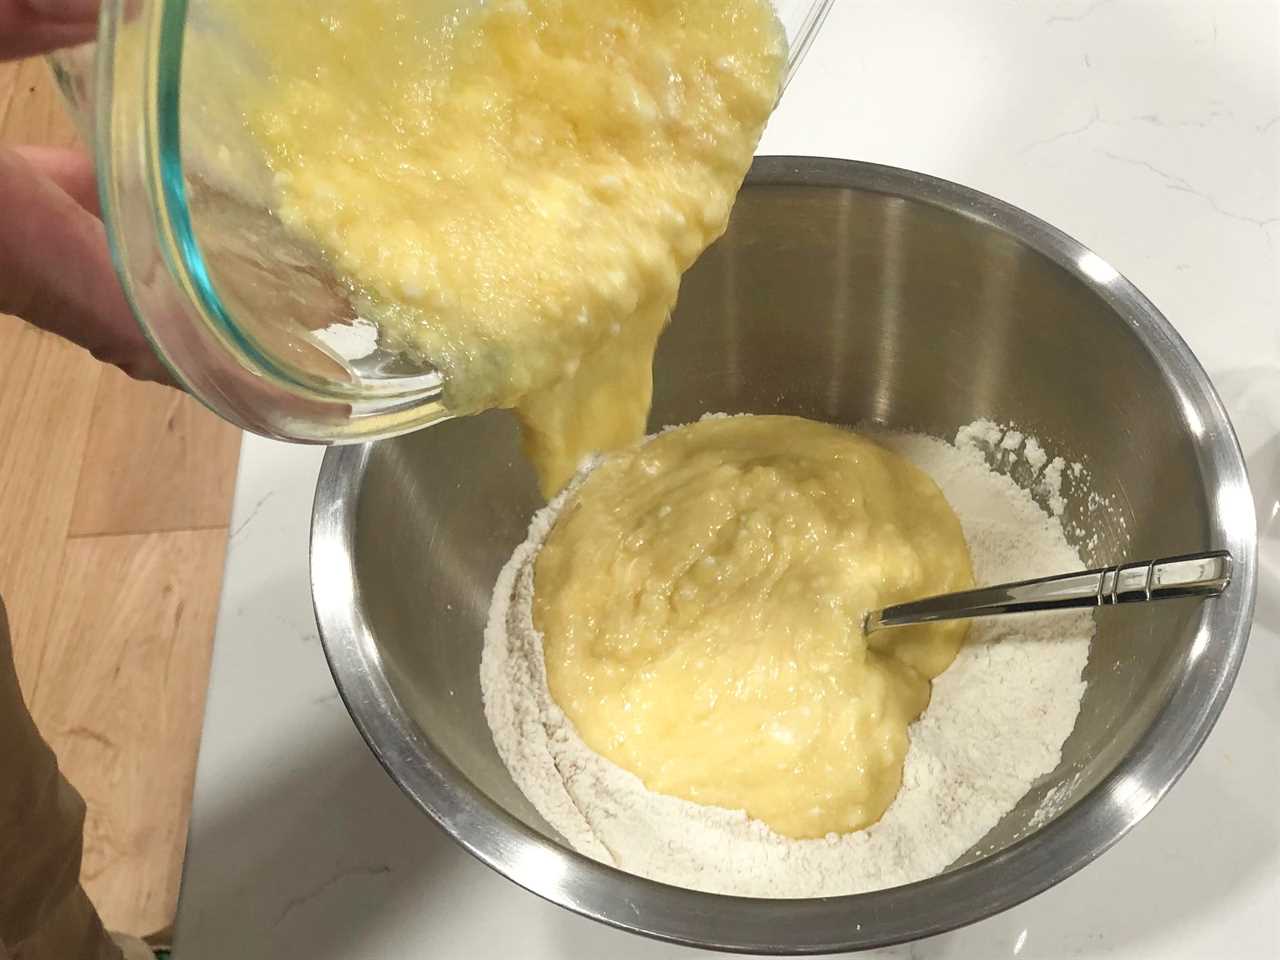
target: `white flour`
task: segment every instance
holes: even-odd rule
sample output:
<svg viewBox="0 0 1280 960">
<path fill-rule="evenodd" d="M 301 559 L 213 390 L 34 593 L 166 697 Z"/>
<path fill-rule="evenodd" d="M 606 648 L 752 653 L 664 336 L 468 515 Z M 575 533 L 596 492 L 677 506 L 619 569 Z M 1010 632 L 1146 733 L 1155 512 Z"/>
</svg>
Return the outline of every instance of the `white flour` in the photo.
<svg viewBox="0 0 1280 960">
<path fill-rule="evenodd" d="M 974 623 L 968 643 L 949 670 L 934 682 L 931 706 L 912 727 L 901 792 L 878 824 L 856 834 L 798 841 L 783 837 L 739 811 L 701 805 L 647 791 L 639 779 L 588 749 L 548 692 L 541 640 L 531 624 L 532 563 L 568 492 L 533 517 L 529 535 L 498 578 L 486 630 L 481 672 L 486 714 L 498 750 L 514 779 L 545 819 L 581 852 L 624 870 L 670 884 L 718 893 L 763 897 L 804 897 L 849 894 L 899 885 L 936 875 L 979 841 L 1039 779 L 1054 769 L 1078 713 L 1094 620 L 1089 612 L 998 618 Z M 1059 521 L 1045 513 L 1028 492 L 987 466 L 991 436 L 1012 457 L 1024 438 L 983 423 L 961 430 L 955 445 L 918 435 L 886 435 L 881 441 L 916 464 L 936 481 L 961 519 L 978 584 L 1021 579 L 1080 568 L 1080 558 L 1065 539 Z M 1022 467 L 1039 475 L 1049 459 L 1034 438 L 1023 445 Z"/>
</svg>

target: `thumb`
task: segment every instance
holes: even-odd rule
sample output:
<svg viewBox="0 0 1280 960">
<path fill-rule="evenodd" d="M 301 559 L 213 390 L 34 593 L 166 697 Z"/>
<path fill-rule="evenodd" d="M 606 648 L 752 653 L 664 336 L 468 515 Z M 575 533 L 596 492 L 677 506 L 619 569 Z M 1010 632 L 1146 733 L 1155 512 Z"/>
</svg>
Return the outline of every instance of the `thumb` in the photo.
<svg viewBox="0 0 1280 960">
<path fill-rule="evenodd" d="M 6 216 L 0 222 L 0 312 L 14 313 L 31 323 L 86 348 L 98 359 L 113 363 L 134 377 L 166 381 L 167 373 L 139 329 L 113 269 L 102 223 L 14 151 L 0 149 L 0 197 L 4 198 Z"/>
<path fill-rule="evenodd" d="M 52 21 L 67 23 L 96 21 L 101 0 L 17 0 L 19 7 L 24 3 L 34 13 Z"/>
<path fill-rule="evenodd" d="M 95 38 L 99 0 L 0 0 L 0 60 L 20 58 L 86 42 Z"/>
</svg>

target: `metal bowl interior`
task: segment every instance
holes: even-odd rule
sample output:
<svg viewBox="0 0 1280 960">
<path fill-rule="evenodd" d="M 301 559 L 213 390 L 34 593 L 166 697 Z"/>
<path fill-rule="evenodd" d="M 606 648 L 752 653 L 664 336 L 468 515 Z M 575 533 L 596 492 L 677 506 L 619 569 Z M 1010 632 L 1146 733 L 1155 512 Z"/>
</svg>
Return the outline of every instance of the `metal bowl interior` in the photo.
<svg viewBox="0 0 1280 960">
<path fill-rule="evenodd" d="M 956 185 L 885 167 L 813 158 L 766 158 L 756 161 L 725 236 L 690 272 L 656 362 L 652 427 L 690 421 L 710 411 L 796 414 L 851 425 L 869 422 L 947 437 L 978 417 L 1014 423 L 1069 460 L 1083 460 L 1111 510 L 1090 512 L 1073 496 L 1064 519 L 1092 563 L 1218 548 L 1236 556 L 1236 579 L 1221 599 L 1102 610 L 1086 674 L 1089 689 L 1060 765 L 947 873 L 919 883 L 863 895 L 811 900 L 753 900 L 696 893 L 644 880 L 591 861 L 568 848 L 518 791 L 496 753 L 484 719 L 478 677 L 483 627 L 494 580 L 540 502 L 509 415 L 491 413 L 370 446 L 333 449 L 326 457 L 316 501 L 312 566 L 314 597 L 324 645 L 341 693 L 366 740 L 401 787 L 467 850 L 523 887 L 577 912 L 635 932 L 704 947 L 764 953 L 825 952 L 871 947 L 939 933 L 1004 909 L 1053 885 L 1103 852 L 1149 811 L 1190 762 L 1225 702 L 1246 643 L 1255 587 L 1254 515 L 1242 459 L 1224 410 L 1194 357 L 1152 305 L 1101 259 L 1046 224 L 1014 208 Z M 1058 814 L 1034 826 L 1031 817 L 1053 790 Z"/>
</svg>

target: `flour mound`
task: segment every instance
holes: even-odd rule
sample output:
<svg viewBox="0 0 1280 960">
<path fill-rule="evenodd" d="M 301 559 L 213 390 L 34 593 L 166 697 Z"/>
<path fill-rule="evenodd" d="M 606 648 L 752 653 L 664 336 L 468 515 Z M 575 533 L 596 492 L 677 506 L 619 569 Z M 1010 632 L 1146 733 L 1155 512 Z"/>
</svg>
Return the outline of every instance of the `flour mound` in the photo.
<svg viewBox="0 0 1280 960">
<path fill-rule="evenodd" d="M 901 885 L 938 874 L 980 840 L 1060 759 L 1061 746 L 1073 729 L 1085 685 L 1081 678 L 1093 633 L 1091 612 L 1069 612 L 975 621 L 966 644 L 952 666 L 934 682 L 929 709 L 912 725 L 901 790 L 881 821 L 861 832 L 808 840 L 787 839 L 740 811 L 698 804 L 648 791 L 640 780 L 588 748 L 548 692 L 541 638 L 532 623 L 533 561 L 565 502 L 595 463 L 587 463 L 571 487 L 533 517 L 529 534 L 497 578 L 486 631 L 480 674 L 486 714 L 498 751 L 514 780 L 546 820 L 577 850 L 602 862 L 668 884 L 722 894 L 782 898 L 846 895 Z M 965 427 L 955 445 L 920 435 L 886 434 L 877 439 L 924 470 L 937 483 L 961 520 L 978 584 L 1022 579 L 1079 569 L 1081 559 L 1066 540 L 1060 523 L 1009 477 L 990 468 L 981 432 Z M 1032 439 L 1026 455 L 1039 461 L 1044 452 Z"/>
</svg>

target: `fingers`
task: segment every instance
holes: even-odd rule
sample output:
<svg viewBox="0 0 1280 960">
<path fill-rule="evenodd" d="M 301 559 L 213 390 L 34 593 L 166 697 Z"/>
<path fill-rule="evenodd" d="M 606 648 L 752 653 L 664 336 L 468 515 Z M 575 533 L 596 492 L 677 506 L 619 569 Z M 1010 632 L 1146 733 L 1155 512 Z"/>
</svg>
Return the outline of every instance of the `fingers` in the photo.
<svg viewBox="0 0 1280 960">
<path fill-rule="evenodd" d="M 19 146 L 12 148 L 39 172 L 67 193 L 83 208 L 96 216 L 100 216 L 99 199 L 97 189 L 96 176 L 92 159 L 81 149 L 44 146 Z"/>
<path fill-rule="evenodd" d="M 73 22 L 96 21 L 101 0 L 25 0 L 25 5 L 31 10 L 53 21 L 60 22 Z M 18 0 L 20 4 L 24 1 Z"/>
<path fill-rule="evenodd" d="M 154 354 L 133 317 L 112 266 L 101 222 L 15 151 L 0 149 L 0 197 L 4 197 L 5 215 L 0 221 L 0 312 L 13 313 L 42 328 L 87 348 L 97 359 L 114 364 L 136 378 L 170 382 L 167 372 Z"/>
<path fill-rule="evenodd" d="M 20 58 L 86 42 L 93 39 L 96 33 L 99 0 L 0 0 L 0 60 Z"/>
</svg>

